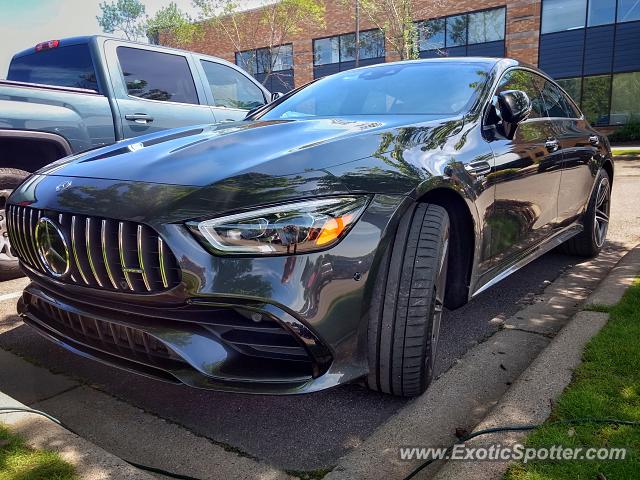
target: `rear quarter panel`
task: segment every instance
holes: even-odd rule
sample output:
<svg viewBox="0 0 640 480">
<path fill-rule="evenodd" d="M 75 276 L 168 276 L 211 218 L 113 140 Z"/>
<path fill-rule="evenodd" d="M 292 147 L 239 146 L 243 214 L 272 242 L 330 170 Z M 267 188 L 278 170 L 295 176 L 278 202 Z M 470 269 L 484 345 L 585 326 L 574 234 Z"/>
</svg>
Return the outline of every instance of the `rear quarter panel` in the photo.
<svg viewBox="0 0 640 480">
<path fill-rule="evenodd" d="M 107 97 L 98 94 L 71 92 L 51 88 L 0 85 L 0 129 L 12 129 L 49 132 L 64 137 L 75 152 L 110 144 L 116 141 L 111 110 Z"/>
</svg>

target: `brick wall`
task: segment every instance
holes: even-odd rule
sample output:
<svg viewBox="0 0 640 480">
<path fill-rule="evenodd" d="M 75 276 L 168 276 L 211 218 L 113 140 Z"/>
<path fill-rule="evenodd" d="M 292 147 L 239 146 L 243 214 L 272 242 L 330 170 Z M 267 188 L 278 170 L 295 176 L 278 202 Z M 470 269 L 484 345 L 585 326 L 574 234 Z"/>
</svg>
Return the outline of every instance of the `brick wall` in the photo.
<svg viewBox="0 0 640 480">
<path fill-rule="evenodd" d="M 503 6 L 507 6 L 506 21 L 507 26 L 506 43 L 507 56 L 532 64 L 537 65 L 539 37 L 541 0 L 464 0 L 460 1 L 444 0 L 437 1 L 423 0 L 414 0 L 414 19 L 419 20 Z M 299 86 L 313 79 L 313 39 L 345 33 L 349 33 L 355 31 L 354 12 L 354 2 L 346 2 L 342 0 L 325 0 L 325 26 L 315 25 L 305 25 L 301 32 L 288 40 L 293 46 L 295 85 Z M 235 61 L 235 51 L 234 44 L 224 32 L 209 27 L 204 29 L 202 36 L 189 45 L 182 45 L 182 48 Z M 251 32 L 250 37 L 242 39 L 243 50 L 263 47 L 267 45 L 268 31 L 258 21 L 259 11 L 253 10 L 243 14 L 239 20 L 244 24 L 242 29 Z M 361 30 L 375 27 L 363 15 L 361 19 Z M 170 36 L 161 33 L 160 44 L 173 45 Z M 387 46 L 387 61 L 397 60 L 396 56 Z"/>
</svg>

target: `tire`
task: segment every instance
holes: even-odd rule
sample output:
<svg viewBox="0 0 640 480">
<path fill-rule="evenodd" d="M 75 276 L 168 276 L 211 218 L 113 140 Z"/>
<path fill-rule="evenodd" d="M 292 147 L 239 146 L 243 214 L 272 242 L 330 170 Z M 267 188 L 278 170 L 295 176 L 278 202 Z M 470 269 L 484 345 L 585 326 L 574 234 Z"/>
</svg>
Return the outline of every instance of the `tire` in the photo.
<svg viewBox="0 0 640 480">
<path fill-rule="evenodd" d="M 595 184 L 583 221 L 584 228 L 582 232 L 570 239 L 560 246 L 560 251 L 567 254 L 585 257 L 593 257 L 599 254 L 605 241 L 609 222 L 611 185 L 609 176 L 605 170 L 601 169 L 596 178 Z"/>
<path fill-rule="evenodd" d="M 396 233 L 393 245 L 385 259 L 376 278 L 369 318 L 368 341 L 369 372 L 367 382 L 368 387 L 381 392 L 408 397 L 423 394 L 432 378 L 445 292 L 448 257 L 450 226 L 448 214 L 444 208 L 430 204 L 417 204 L 414 210 L 403 217 Z"/>
<path fill-rule="evenodd" d="M 18 259 L 14 256 L 9 243 L 5 214 L 6 201 L 11 193 L 29 174 L 28 172 L 21 170 L 9 168 L 0 168 L 0 267 L 0 281 L 19 277 L 23 275 L 20 269 Z"/>
</svg>

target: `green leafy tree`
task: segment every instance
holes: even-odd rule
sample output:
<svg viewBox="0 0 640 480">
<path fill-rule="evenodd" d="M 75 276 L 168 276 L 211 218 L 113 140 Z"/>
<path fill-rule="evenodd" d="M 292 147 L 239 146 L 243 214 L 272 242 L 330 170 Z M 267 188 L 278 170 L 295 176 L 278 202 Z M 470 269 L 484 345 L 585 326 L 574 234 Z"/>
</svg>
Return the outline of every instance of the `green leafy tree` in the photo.
<svg viewBox="0 0 640 480">
<path fill-rule="evenodd" d="M 122 32 L 128 40 L 137 40 L 144 37 L 146 18 L 144 4 L 139 0 L 116 0 L 111 2 L 103 2 L 99 4 L 102 15 L 96 17 L 99 25 L 105 33 L 109 33 Z"/>
<path fill-rule="evenodd" d="M 242 2 L 238 0 L 193 0 L 193 5 L 200 10 L 201 28 L 211 28 L 228 39 L 236 52 L 250 52 L 243 57 L 244 67 L 251 71 L 251 65 L 255 65 L 258 59 L 264 72 L 264 83 L 273 75 L 279 75 L 274 69 L 279 61 L 279 47 L 290 42 L 294 36 L 310 26 L 324 26 L 325 9 L 322 0 L 282 0 L 275 2 L 264 0 L 250 15 L 242 6 Z M 254 49 L 268 47 L 272 53 L 266 58 L 256 59 Z M 264 39 L 257 43 L 256 38 Z"/>
<path fill-rule="evenodd" d="M 146 31 L 150 42 L 158 44 L 160 31 L 166 31 L 171 35 L 173 42 L 180 47 L 186 46 L 192 42 L 198 30 L 194 20 L 186 13 L 179 9 L 175 2 L 171 2 L 167 6 L 162 8 L 152 17 L 146 22 Z"/>
<path fill-rule="evenodd" d="M 428 37 L 435 33 L 440 33 L 433 30 L 438 25 L 422 24 L 419 29 L 415 20 L 434 18 L 439 16 L 438 11 L 441 11 L 444 5 L 444 0 L 433 0 L 418 8 L 412 0 L 358 0 L 360 14 L 362 18 L 368 21 L 383 32 L 385 39 L 386 50 L 393 53 L 401 59 L 415 59 L 419 57 L 419 37 Z M 345 5 L 351 4 L 354 0 L 344 0 Z"/>
</svg>

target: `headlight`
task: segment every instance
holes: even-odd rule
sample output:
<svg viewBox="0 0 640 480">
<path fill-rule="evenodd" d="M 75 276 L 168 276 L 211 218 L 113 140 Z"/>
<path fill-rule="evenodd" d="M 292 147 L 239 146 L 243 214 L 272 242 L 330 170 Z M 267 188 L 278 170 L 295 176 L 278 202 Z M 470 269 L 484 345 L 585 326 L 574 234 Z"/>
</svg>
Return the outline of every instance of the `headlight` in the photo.
<svg viewBox="0 0 640 480">
<path fill-rule="evenodd" d="M 356 222 L 364 210 L 368 201 L 367 197 L 346 196 L 291 203 L 213 219 L 187 225 L 217 252 L 225 254 L 248 254 L 271 255 L 305 253 L 330 247 L 339 242 L 348 232 Z"/>
</svg>

